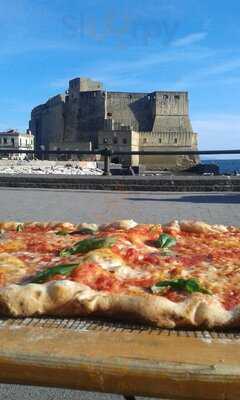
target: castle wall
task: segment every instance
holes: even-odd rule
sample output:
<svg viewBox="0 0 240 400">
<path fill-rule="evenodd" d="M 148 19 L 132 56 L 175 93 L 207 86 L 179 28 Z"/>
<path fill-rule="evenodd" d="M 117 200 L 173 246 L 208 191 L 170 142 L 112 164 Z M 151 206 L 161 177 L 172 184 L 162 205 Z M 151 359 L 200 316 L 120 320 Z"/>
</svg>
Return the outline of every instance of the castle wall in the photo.
<svg viewBox="0 0 240 400">
<path fill-rule="evenodd" d="M 191 133 L 192 129 L 188 113 L 188 96 L 186 92 L 155 92 L 155 117 L 153 127 L 153 132 L 165 132 L 169 131 L 182 132 L 186 131 Z"/>
<path fill-rule="evenodd" d="M 139 159 L 139 164 L 144 165 L 146 169 L 153 170 L 184 170 L 189 168 L 192 166 L 196 165 L 196 157 L 188 155 L 151 155 L 153 156 L 147 155 L 141 155 Z M 163 149 L 160 150 L 166 151 L 170 151 L 175 150 L 171 146 L 167 146 Z M 180 146 L 177 150 L 181 151 L 190 150 Z M 143 149 L 146 150 L 151 150 L 155 151 L 160 149 L 153 148 Z"/>
<path fill-rule="evenodd" d="M 131 130 L 123 126 L 121 130 L 103 130 L 99 132 L 98 137 L 99 145 L 99 149 L 103 149 L 109 147 L 116 151 L 139 151 L 139 133 Z M 137 166 L 139 165 L 139 155 L 125 155 L 117 156 L 117 155 L 112 157 L 112 161 L 116 162 L 120 162 L 124 165 L 128 165 Z"/>
<path fill-rule="evenodd" d="M 64 141 L 89 141 L 93 142 L 93 144 L 97 145 L 97 132 L 101 129 L 103 129 L 105 110 L 105 91 L 90 91 L 88 92 L 79 92 L 77 96 L 74 97 L 70 96 L 66 98 L 65 109 L 65 122 Z"/>
<path fill-rule="evenodd" d="M 32 110 L 30 128 L 35 136 L 36 138 L 36 148 L 38 148 L 43 144 L 47 150 L 49 148 L 49 144 L 53 141 L 57 141 L 61 142 L 63 140 L 64 130 L 64 96 L 58 95 L 53 98 L 49 99 L 45 104 Z"/>
<path fill-rule="evenodd" d="M 151 151 L 184 151 L 197 150 L 197 134 L 193 132 L 184 132 L 180 134 L 175 133 L 163 132 L 159 133 L 151 132 L 140 132 L 139 147 L 140 150 Z M 144 165 L 148 168 L 153 169 L 160 169 L 158 168 L 169 169 L 173 168 L 176 169 L 184 169 L 196 164 L 199 161 L 198 156 L 190 155 L 191 156 L 185 155 L 171 155 L 167 156 L 161 155 L 140 155 L 139 163 Z"/>
<path fill-rule="evenodd" d="M 172 115 L 170 116 L 188 115 L 188 99 L 187 92 L 171 92 L 167 91 L 163 92 L 161 91 L 157 91 L 153 94 L 155 95 L 156 103 L 156 115 L 167 115 L 165 116 Z"/>
<path fill-rule="evenodd" d="M 111 92 L 107 92 L 106 108 L 106 112 L 107 116 L 113 118 L 116 122 L 119 121 L 126 126 L 131 126 L 134 130 L 138 131 L 143 130 L 152 130 L 153 121 L 153 117 L 152 104 L 150 96 L 145 93 L 133 93 Z"/>
<path fill-rule="evenodd" d="M 179 146 L 190 147 L 197 147 L 197 137 L 196 133 L 190 132 L 183 132 L 180 134 L 177 132 L 158 132 L 160 133 L 152 132 L 140 132 L 140 146 L 141 146 L 147 149 L 149 147 L 160 148 L 157 150 L 161 150 L 161 148 L 168 146 L 172 147 L 177 150 Z"/>
</svg>

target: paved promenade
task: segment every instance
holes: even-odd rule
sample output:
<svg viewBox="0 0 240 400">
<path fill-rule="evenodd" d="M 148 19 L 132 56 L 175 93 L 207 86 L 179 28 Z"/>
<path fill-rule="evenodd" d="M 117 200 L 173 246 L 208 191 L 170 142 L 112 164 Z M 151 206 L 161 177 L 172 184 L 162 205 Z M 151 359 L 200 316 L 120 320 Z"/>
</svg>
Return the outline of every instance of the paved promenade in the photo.
<svg viewBox="0 0 240 400">
<path fill-rule="evenodd" d="M 43 221 L 48 220 L 80 222 L 84 221 L 101 223 L 118 219 L 132 218 L 139 222 L 153 223 L 164 222 L 173 219 L 202 219 L 212 223 L 235 224 L 240 224 L 240 193 L 190 193 L 128 192 L 86 191 L 76 190 L 18 189 L 0 188 L 0 220 L 5 220 L 10 219 L 22 221 L 37 220 Z"/>
<path fill-rule="evenodd" d="M 186 193 L 126 192 L 80 191 L 68 190 L 8 189 L 0 188 L 0 220 L 17 220 L 21 221 L 34 220 L 56 220 L 78 222 L 84 221 L 100 223 L 117 219 L 130 218 L 140 222 L 154 223 L 163 222 L 174 219 L 202 219 L 212 223 L 219 223 L 240 225 L 240 193 L 216 193 L 212 194 L 206 193 Z M 0 385 L 0 399 L 17 400 L 61 400 L 65 399 L 72 400 L 84 399 L 89 400 L 99 399 L 106 400 L 120 399 L 120 396 L 116 396 L 57 389 L 35 388 L 27 386 L 20 387 L 13 385 Z"/>
</svg>

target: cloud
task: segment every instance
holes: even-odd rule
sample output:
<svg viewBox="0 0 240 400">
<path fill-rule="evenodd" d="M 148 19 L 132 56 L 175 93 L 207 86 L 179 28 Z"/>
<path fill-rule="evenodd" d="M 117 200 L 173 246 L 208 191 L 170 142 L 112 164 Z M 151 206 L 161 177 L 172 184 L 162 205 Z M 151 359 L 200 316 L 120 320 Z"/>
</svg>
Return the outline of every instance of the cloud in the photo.
<svg viewBox="0 0 240 400">
<path fill-rule="evenodd" d="M 236 59 L 223 62 L 225 63 L 215 65 L 207 69 L 205 72 L 208 75 L 215 75 L 224 73 L 228 72 L 232 72 L 232 71 L 240 68 L 240 58 L 238 58 Z"/>
<path fill-rule="evenodd" d="M 181 50 L 175 51 L 170 50 L 166 51 L 156 51 L 147 55 L 139 55 L 133 59 L 122 61 L 117 60 L 112 62 L 96 62 L 94 66 L 86 68 L 81 67 L 69 70 L 68 75 L 55 79 L 47 84 L 47 87 L 61 90 L 67 88 L 69 79 L 73 78 L 75 76 L 87 76 L 93 79 L 100 80 L 108 87 L 119 89 L 126 88 L 126 84 L 133 89 L 135 85 L 136 90 L 149 90 L 155 90 L 157 85 L 159 85 L 159 74 L 153 75 L 146 82 L 145 73 L 149 74 L 150 70 L 159 66 L 184 60 L 187 61 L 199 61 L 206 58 L 215 56 L 216 50 L 202 49 L 202 51 L 185 51 Z M 174 87 L 174 82 L 164 82 L 165 87 Z"/>
<path fill-rule="evenodd" d="M 210 149 L 235 149 L 239 148 L 240 136 L 240 115 L 234 114 L 219 114 L 214 114 L 197 115 L 193 116 L 191 120 L 194 131 L 198 132 L 199 136 L 199 149 L 205 150 Z M 228 155 L 224 158 L 239 158 L 240 155 Z M 214 158 L 223 158 L 223 155 L 219 155 Z M 213 156 L 209 157 L 207 158 L 213 158 Z"/>
<path fill-rule="evenodd" d="M 67 42 L 62 41 L 40 40 L 27 40 L 19 46 L 18 46 L 16 42 L 12 40 L 8 42 L 1 47 L 1 58 L 3 61 L 3 57 L 12 56 L 18 56 L 22 54 L 30 53 L 34 53 L 48 51 L 65 51 L 69 52 L 72 51 L 76 51 L 80 49 L 79 45 L 70 44 Z"/>
<path fill-rule="evenodd" d="M 171 51 L 161 51 L 161 50 L 146 54 L 145 53 L 141 56 L 134 60 L 113 63 L 108 65 L 106 69 L 112 72 L 112 70 L 116 70 L 128 72 L 131 70 L 137 71 L 141 69 L 141 70 L 152 67 L 173 62 L 182 61 L 183 59 L 186 61 L 195 61 L 207 58 L 216 54 L 215 50 L 202 49 L 202 52 L 196 51 L 188 51 L 188 52 L 181 50 L 175 51 L 169 50 Z"/>
<path fill-rule="evenodd" d="M 220 76 L 240 69 L 240 57 L 229 61 L 228 60 L 221 63 L 216 64 L 200 69 L 196 71 L 191 74 L 189 72 L 188 76 L 177 80 L 176 85 L 178 88 L 187 87 L 193 86 L 200 83 L 205 85 L 209 83 L 217 83 L 213 79 L 213 77 L 220 75 Z M 225 77 L 221 81 L 222 84 L 226 83 L 233 84 L 235 79 L 237 84 L 238 77 L 232 77 L 227 76 L 225 81 Z M 208 82 L 208 77 L 210 79 Z"/>
<path fill-rule="evenodd" d="M 188 35 L 181 38 L 177 39 L 171 43 L 172 46 L 179 47 L 188 46 L 201 41 L 205 39 L 207 35 L 207 32 L 195 32 L 197 33 L 192 33 Z"/>
<path fill-rule="evenodd" d="M 240 85 L 240 77 L 238 76 L 228 77 L 222 76 L 224 77 L 213 79 L 207 79 L 203 78 L 199 79 L 193 79 L 178 81 L 175 84 L 176 89 L 189 88 L 195 86 L 199 86 L 203 87 L 204 86 L 208 88 L 216 87 L 221 88 L 219 87 L 234 86 L 236 89 L 236 85 Z"/>
<path fill-rule="evenodd" d="M 106 65 L 99 65 L 92 71 L 87 74 L 91 76 L 103 81 L 108 87 L 122 89 L 126 90 L 126 86 L 132 90 L 148 91 L 152 91 L 159 87 L 159 84 L 164 85 L 166 89 L 176 89 L 175 81 L 168 81 L 159 75 L 159 68 L 166 65 L 175 64 L 183 60 L 186 62 L 199 62 L 202 60 L 215 56 L 217 52 L 215 50 L 203 49 L 201 52 L 192 50 L 184 51 L 179 49 L 179 50 L 158 51 L 151 53 L 141 55 L 134 59 L 122 62 L 117 61 L 109 63 Z M 154 72 L 157 68 L 157 73 Z M 146 80 L 146 73 L 148 77 Z"/>
</svg>

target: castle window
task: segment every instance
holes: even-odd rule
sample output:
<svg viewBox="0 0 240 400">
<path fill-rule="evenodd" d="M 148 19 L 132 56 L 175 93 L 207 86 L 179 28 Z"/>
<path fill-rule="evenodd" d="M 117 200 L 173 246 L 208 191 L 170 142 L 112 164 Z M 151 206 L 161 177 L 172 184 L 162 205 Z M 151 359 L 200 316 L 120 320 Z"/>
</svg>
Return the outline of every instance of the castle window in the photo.
<svg viewBox="0 0 240 400">
<path fill-rule="evenodd" d="M 125 138 L 123 138 L 123 142 L 122 140 L 123 144 L 127 144 L 127 139 Z"/>
<path fill-rule="evenodd" d="M 168 98 L 168 95 L 164 95 L 163 98 L 165 100 L 169 99 Z"/>
<path fill-rule="evenodd" d="M 147 96 L 148 100 L 151 100 L 151 96 L 149 95 Z"/>
<path fill-rule="evenodd" d="M 143 143 L 147 143 L 147 138 L 144 138 L 143 141 Z"/>
<path fill-rule="evenodd" d="M 180 98 L 180 96 L 178 95 L 176 95 L 174 96 L 175 100 L 179 100 Z"/>
<path fill-rule="evenodd" d="M 116 138 L 114 138 L 113 141 L 114 144 L 117 144 L 118 143 L 118 139 Z"/>
<path fill-rule="evenodd" d="M 112 115 L 111 111 L 110 113 L 109 111 L 107 114 L 108 117 L 111 117 Z"/>
<path fill-rule="evenodd" d="M 6 144 L 7 144 L 7 138 L 3 138 L 3 143 Z"/>
<path fill-rule="evenodd" d="M 174 143 L 177 143 L 177 138 L 174 138 Z"/>
<path fill-rule="evenodd" d="M 159 139 L 159 143 L 161 144 L 162 143 L 162 139 L 160 137 Z"/>
<path fill-rule="evenodd" d="M 108 143 L 108 138 L 104 138 L 103 141 L 104 143 Z"/>
<path fill-rule="evenodd" d="M 14 147 L 14 138 L 11 138 L 11 143 Z"/>
</svg>

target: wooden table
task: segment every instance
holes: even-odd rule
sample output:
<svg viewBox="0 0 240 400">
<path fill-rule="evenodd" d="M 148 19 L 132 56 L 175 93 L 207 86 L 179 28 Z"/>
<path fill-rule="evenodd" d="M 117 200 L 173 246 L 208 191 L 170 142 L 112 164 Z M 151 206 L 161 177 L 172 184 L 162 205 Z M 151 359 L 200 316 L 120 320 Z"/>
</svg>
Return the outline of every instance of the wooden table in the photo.
<svg viewBox="0 0 240 400">
<path fill-rule="evenodd" d="M 76 320 L 40 319 L 34 318 L 21 320 L 0 320 L 0 381 L 4 383 L 15 383 L 68 388 L 122 394 L 126 396 L 131 395 L 140 395 L 175 399 L 208 400 L 240 400 L 240 334 L 219 334 L 221 333 L 172 331 L 139 327 L 109 323 L 101 323 L 97 321 Z"/>
</svg>

